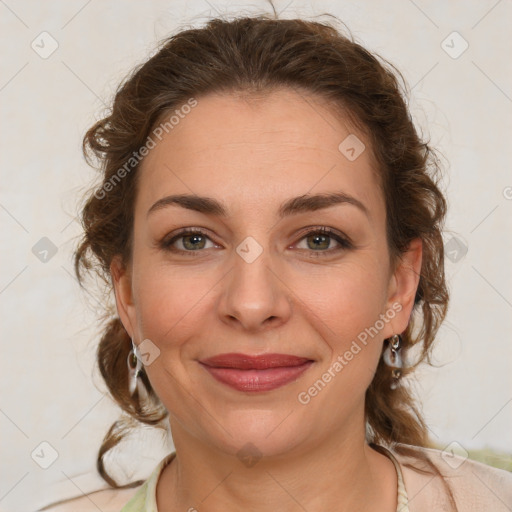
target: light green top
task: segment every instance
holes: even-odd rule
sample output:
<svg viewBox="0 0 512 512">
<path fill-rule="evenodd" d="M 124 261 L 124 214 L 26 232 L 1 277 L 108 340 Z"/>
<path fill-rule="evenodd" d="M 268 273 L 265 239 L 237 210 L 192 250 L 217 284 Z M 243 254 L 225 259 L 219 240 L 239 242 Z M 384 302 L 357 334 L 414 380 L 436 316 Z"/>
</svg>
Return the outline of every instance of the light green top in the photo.
<svg viewBox="0 0 512 512">
<path fill-rule="evenodd" d="M 156 500 L 156 489 L 159 477 L 164 468 L 175 457 L 176 453 L 174 452 L 165 457 L 157 466 L 149 477 L 139 489 L 129 502 L 124 506 L 121 512 L 158 512 Z M 388 449 L 384 449 L 386 453 L 393 463 L 396 469 L 398 478 L 397 501 L 398 503 L 396 512 L 409 512 L 408 501 L 407 495 L 400 466 L 398 462 Z"/>
</svg>

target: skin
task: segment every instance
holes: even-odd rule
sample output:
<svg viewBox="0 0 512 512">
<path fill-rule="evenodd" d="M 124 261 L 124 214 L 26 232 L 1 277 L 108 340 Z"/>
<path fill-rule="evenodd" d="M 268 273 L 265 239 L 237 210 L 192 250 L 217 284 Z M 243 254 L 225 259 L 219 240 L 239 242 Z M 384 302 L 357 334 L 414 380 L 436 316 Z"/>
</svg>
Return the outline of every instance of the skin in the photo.
<svg viewBox="0 0 512 512">
<path fill-rule="evenodd" d="M 152 385 L 168 411 L 177 458 L 165 468 L 157 486 L 158 510 L 165 512 L 179 510 L 240 511 L 396 510 L 397 475 L 391 461 L 365 443 L 364 397 L 381 356 L 383 340 L 407 328 L 421 268 L 421 240 L 414 240 L 395 266 L 391 264 L 386 237 L 386 210 L 368 140 L 320 99 L 285 89 L 251 100 L 232 95 L 211 95 L 198 98 L 198 104 L 143 160 L 135 207 L 132 259 L 125 265 L 116 257 L 111 266 L 118 311 L 125 328 L 137 344 L 148 338 L 161 352 L 145 369 Z M 307 357 L 316 361 L 300 378 L 272 391 L 254 393 L 237 391 L 216 381 L 197 361 L 229 351 L 250 354 L 281 353 Z M 298 393 L 306 391 L 347 350 L 358 335 L 398 303 L 401 309 L 306 406 L 297 401 Z M 363 202 L 369 213 L 347 203 L 278 218 L 279 205 L 294 196 L 341 191 Z M 153 203 L 170 194 L 209 196 L 223 202 L 229 213 L 224 217 L 196 212 L 171 204 L 147 214 Z M 331 237 L 318 248 L 304 228 L 327 226 L 350 238 L 353 247 L 344 249 Z M 191 236 L 173 242 L 180 254 L 160 245 L 181 227 L 207 230 L 207 239 L 199 238 L 201 249 L 191 249 Z M 366 149 L 355 161 L 349 161 L 337 147 L 351 133 L 365 143 Z M 235 251 L 247 236 L 253 237 L 264 251 L 250 264 Z M 251 468 L 243 464 L 236 453 L 250 442 L 264 456 Z"/>
</svg>

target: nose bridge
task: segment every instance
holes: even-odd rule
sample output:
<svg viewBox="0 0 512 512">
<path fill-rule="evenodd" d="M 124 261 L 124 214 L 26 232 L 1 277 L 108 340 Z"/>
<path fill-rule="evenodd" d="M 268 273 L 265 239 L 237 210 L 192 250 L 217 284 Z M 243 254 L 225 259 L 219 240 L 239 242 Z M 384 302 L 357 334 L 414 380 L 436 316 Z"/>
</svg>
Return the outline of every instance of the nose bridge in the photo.
<svg viewBox="0 0 512 512">
<path fill-rule="evenodd" d="M 233 268 L 230 273 L 224 289 L 219 312 L 224 321 L 239 324 L 248 330 L 259 330 L 271 324 L 275 326 L 284 322 L 289 318 L 291 308 L 289 298 L 286 293 L 286 289 L 280 282 L 276 270 L 272 268 L 273 259 L 267 245 L 260 244 L 254 237 L 248 236 L 236 247 L 232 257 Z"/>
</svg>

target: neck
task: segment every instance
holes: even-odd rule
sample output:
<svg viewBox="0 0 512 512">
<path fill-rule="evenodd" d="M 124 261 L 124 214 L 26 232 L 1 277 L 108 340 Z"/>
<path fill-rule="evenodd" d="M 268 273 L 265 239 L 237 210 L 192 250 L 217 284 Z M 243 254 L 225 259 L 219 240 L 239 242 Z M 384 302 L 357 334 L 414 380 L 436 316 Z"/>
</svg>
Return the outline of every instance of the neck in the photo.
<svg viewBox="0 0 512 512">
<path fill-rule="evenodd" d="M 397 476 L 392 461 L 367 445 L 363 437 L 358 439 L 344 437 L 339 434 L 330 442 L 284 455 L 254 459 L 251 464 L 245 459 L 245 464 L 237 456 L 224 453 L 200 442 L 178 426 L 171 423 L 176 452 L 176 457 L 162 472 L 157 488 L 157 504 L 159 512 L 190 511 L 227 512 L 243 510 L 266 512 L 271 509 L 286 512 L 305 510 L 309 512 L 319 512 L 327 509 L 339 511 L 359 510 L 363 511 L 395 512 L 397 505 Z"/>
</svg>

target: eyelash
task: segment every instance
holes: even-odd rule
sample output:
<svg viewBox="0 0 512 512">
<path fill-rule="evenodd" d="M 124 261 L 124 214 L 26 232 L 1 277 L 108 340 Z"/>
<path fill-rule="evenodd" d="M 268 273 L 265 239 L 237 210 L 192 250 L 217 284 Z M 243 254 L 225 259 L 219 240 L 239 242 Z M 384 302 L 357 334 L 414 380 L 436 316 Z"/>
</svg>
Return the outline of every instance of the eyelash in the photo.
<svg viewBox="0 0 512 512">
<path fill-rule="evenodd" d="M 319 226 L 311 229 L 301 235 L 299 242 L 312 235 L 328 236 L 330 238 L 335 240 L 341 246 L 334 249 L 319 250 L 319 251 L 309 250 L 315 257 L 327 256 L 340 251 L 355 248 L 350 240 L 332 229 L 324 226 Z M 197 257 L 203 250 L 188 250 L 178 249 L 172 246 L 176 241 L 187 235 L 199 235 L 207 238 L 213 242 L 206 232 L 198 228 L 184 228 L 176 233 L 169 239 L 164 238 L 159 245 L 162 249 L 177 253 L 185 254 L 188 256 Z M 308 249 L 299 249 L 304 250 L 308 251 Z"/>
</svg>

